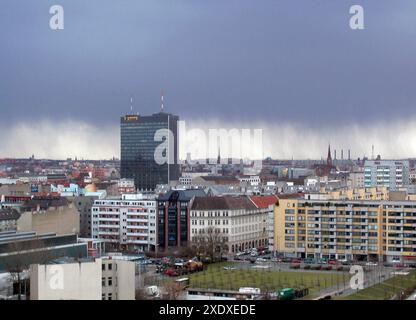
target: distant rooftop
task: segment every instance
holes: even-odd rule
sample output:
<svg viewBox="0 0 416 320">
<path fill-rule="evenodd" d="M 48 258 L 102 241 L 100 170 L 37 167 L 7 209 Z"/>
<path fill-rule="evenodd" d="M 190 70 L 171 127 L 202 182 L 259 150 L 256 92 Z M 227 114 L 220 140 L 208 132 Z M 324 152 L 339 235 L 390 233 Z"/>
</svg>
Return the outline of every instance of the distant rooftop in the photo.
<svg viewBox="0 0 416 320">
<path fill-rule="evenodd" d="M 59 207 L 66 206 L 70 203 L 69 202 L 66 198 L 62 197 L 47 196 L 44 196 L 40 197 L 35 197 L 28 201 L 23 204 L 22 208 L 25 212 L 26 211 L 34 210 L 39 208 L 41 210 L 46 210 L 51 207 Z"/>
<path fill-rule="evenodd" d="M 250 200 L 248 196 L 216 196 L 214 197 L 196 197 L 192 205 L 192 210 L 241 210 L 239 209 L 253 210 L 257 209 L 256 205 Z"/>
<path fill-rule="evenodd" d="M 194 197 L 206 197 L 206 194 L 203 189 L 188 189 L 186 190 L 172 190 L 160 196 L 157 200 L 162 201 L 173 201 L 171 200 L 187 201 L 191 200 Z"/>
</svg>

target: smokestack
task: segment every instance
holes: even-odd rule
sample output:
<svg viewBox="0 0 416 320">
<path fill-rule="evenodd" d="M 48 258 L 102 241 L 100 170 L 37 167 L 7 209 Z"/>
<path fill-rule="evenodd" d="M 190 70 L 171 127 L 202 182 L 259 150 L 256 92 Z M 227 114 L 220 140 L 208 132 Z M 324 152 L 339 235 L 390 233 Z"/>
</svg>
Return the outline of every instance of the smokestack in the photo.
<svg viewBox="0 0 416 320">
<path fill-rule="evenodd" d="M 348 160 L 351 160 L 350 148 L 349 150 L 348 148 Z"/>
<path fill-rule="evenodd" d="M 341 149 L 341 160 L 343 160 L 343 149 Z"/>
<path fill-rule="evenodd" d="M 336 149 L 334 149 L 334 160 L 336 160 Z"/>
</svg>

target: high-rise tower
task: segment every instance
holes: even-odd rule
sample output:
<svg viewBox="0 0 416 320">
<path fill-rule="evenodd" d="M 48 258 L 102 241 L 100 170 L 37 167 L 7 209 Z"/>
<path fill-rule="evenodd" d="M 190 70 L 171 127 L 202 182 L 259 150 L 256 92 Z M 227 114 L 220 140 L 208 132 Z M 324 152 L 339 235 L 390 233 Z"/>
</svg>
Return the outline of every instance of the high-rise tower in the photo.
<svg viewBox="0 0 416 320">
<path fill-rule="evenodd" d="M 178 146 L 177 123 L 180 117 L 170 114 L 164 112 L 162 107 L 160 112 L 149 116 L 131 115 L 122 116 L 120 121 L 121 131 L 121 178 L 125 178 L 134 179 L 137 190 L 154 190 L 157 184 L 169 184 L 170 181 L 179 179 Z M 167 149 L 161 154 L 169 159 L 161 164 L 157 156 L 157 147 L 163 145 L 161 144 L 166 143 Z M 159 139 L 156 134 L 162 133 L 166 138 Z M 164 139 L 168 139 L 167 144 Z"/>
</svg>

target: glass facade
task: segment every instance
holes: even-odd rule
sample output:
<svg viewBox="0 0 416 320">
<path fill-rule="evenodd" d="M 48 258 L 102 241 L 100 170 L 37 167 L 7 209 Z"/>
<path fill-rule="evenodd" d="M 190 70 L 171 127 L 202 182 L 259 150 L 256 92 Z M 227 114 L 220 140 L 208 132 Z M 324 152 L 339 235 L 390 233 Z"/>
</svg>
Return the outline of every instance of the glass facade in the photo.
<svg viewBox="0 0 416 320">
<path fill-rule="evenodd" d="M 206 194 L 202 189 L 190 189 L 188 190 L 172 190 L 160 196 L 157 200 L 158 211 L 157 224 L 157 238 L 159 247 L 166 249 L 170 247 L 186 246 L 189 240 L 189 212 L 192 199 L 196 196 L 205 198 Z"/>
<path fill-rule="evenodd" d="M 161 112 L 150 116 L 127 115 L 121 118 L 121 178 L 134 179 L 137 190 L 154 190 L 157 184 L 167 184 L 172 180 L 178 180 L 179 178 L 177 126 L 178 116 Z M 164 142 L 155 141 L 155 133 L 161 129 L 168 129 L 171 131 L 173 140 L 170 144 L 173 148 L 171 164 L 158 164 L 155 160 L 155 149 Z M 166 156 L 166 152 L 162 156 Z"/>
</svg>

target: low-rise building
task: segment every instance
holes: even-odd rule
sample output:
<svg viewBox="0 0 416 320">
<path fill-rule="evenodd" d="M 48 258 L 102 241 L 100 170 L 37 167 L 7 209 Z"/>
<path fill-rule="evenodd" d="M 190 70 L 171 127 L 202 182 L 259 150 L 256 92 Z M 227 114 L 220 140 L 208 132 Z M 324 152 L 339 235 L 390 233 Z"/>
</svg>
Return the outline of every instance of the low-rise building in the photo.
<svg viewBox="0 0 416 320">
<path fill-rule="evenodd" d="M 30 300 L 134 300 L 135 296 L 135 263 L 130 261 L 95 258 L 79 259 L 71 259 L 66 258 L 56 260 L 48 264 L 39 264 L 31 265 L 30 270 Z"/>
<path fill-rule="evenodd" d="M 45 263 L 50 260 L 65 256 L 74 257 L 87 257 L 88 252 L 87 247 L 87 243 L 79 243 L 77 236 L 73 234 L 65 235 L 58 235 L 54 233 L 42 234 L 38 234 L 35 232 L 26 232 L 6 231 L 0 233 L 0 272 L 18 268 L 23 269 L 29 268 L 29 264 L 41 263 Z"/>
<path fill-rule="evenodd" d="M 136 189 L 134 181 L 134 179 L 120 179 L 118 182 L 118 190 L 120 194 L 125 194 L 136 193 Z"/>
<path fill-rule="evenodd" d="M 18 211 L 13 209 L 1 209 L 0 207 L 0 232 L 13 230 L 17 230 L 17 221 L 20 217 L 20 215 Z"/>
</svg>

